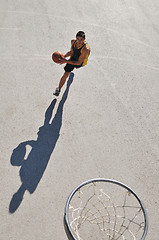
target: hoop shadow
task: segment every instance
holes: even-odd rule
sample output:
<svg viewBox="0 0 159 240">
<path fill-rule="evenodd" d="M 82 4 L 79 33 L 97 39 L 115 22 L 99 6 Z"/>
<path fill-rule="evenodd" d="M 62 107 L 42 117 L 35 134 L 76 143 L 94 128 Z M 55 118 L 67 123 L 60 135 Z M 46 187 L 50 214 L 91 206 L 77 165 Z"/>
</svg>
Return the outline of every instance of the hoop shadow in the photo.
<svg viewBox="0 0 159 240">
<path fill-rule="evenodd" d="M 14 213 L 18 208 L 22 202 L 25 191 L 28 190 L 30 194 L 34 193 L 44 173 L 48 163 L 51 155 L 54 149 L 60 135 L 60 131 L 62 124 L 62 119 L 64 103 L 65 103 L 68 96 L 70 86 L 73 81 L 74 74 L 71 73 L 68 80 L 66 89 L 58 106 L 57 111 L 51 123 L 49 123 L 51 119 L 56 102 L 56 99 L 53 100 L 48 108 L 45 113 L 45 118 L 43 126 L 39 128 L 38 136 L 36 141 L 32 140 L 20 143 L 13 151 L 10 161 L 13 166 L 21 166 L 19 174 L 21 179 L 22 184 L 12 198 L 9 207 L 9 212 Z M 28 144 L 31 148 L 30 153 L 25 160 L 26 151 L 26 147 Z"/>
</svg>

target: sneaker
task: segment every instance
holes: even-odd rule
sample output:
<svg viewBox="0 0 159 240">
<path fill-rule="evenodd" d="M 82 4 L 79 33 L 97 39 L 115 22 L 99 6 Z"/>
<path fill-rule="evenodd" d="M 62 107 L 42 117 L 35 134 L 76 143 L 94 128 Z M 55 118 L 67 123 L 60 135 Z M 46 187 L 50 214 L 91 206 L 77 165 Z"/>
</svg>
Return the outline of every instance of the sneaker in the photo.
<svg viewBox="0 0 159 240">
<path fill-rule="evenodd" d="M 56 87 L 55 93 L 54 91 L 53 95 L 58 96 L 59 96 L 60 92 L 59 86 L 57 89 Z"/>
</svg>

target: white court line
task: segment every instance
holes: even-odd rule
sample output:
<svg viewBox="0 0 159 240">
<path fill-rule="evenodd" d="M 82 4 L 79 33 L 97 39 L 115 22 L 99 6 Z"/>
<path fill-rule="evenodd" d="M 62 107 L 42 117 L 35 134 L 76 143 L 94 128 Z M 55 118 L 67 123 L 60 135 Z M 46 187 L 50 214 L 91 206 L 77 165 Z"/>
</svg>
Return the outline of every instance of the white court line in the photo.
<svg viewBox="0 0 159 240">
<path fill-rule="evenodd" d="M 115 57 L 107 56 L 97 56 L 94 58 L 99 59 L 110 59 L 118 61 L 123 61 L 138 65 L 142 65 L 141 66 L 149 68 L 153 70 L 159 71 L 159 68 L 152 66 L 144 64 L 145 63 L 138 62 L 135 60 L 124 58 Z"/>
<path fill-rule="evenodd" d="M 16 28 L 12 27 L 14 28 L 5 27 L 1 28 L 3 27 L 0 27 L 0 30 L 9 30 L 16 31 L 20 30 L 20 28 Z"/>
<path fill-rule="evenodd" d="M 42 13 L 39 12 L 39 13 L 24 11 L 0 11 L 0 13 L 15 13 L 20 14 L 35 15 L 40 16 L 42 15 L 50 17 L 55 18 L 61 19 L 66 21 L 67 20 L 79 23 L 83 23 L 85 26 L 86 22 L 82 20 L 77 20 L 73 18 L 61 16 L 59 16 L 51 14 L 44 13 L 40 12 Z M 90 25 L 87 21 L 88 26 L 89 25 L 98 27 L 99 25 L 95 23 L 91 23 Z"/>
<path fill-rule="evenodd" d="M 102 26 L 95 23 L 89 23 L 81 20 L 77 20 L 73 18 L 61 16 L 57 16 L 52 14 L 40 13 L 31 12 L 25 11 L 0 11 L 0 13 L 15 13 L 20 14 L 37 15 L 43 15 L 45 16 L 57 18 L 71 21 L 85 24 L 100 28 L 108 32 L 112 32 L 113 33 L 121 36 L 128 39 L 136 42 L 144 46 L 152 49 L 156 51 L 159 51 L 159 49 L 152 46 L 138 39 L 132 37 L 123 33 L 117 31 L 113 29 Z"/>
<path fill-rule="evenodd" d="M 49 60 L 50 62 L 51 58 L 51 55 L 53 54 L 47 55 L 36 55 L 38 54 L 33 55 L 21 54 L 19 55 L 14 56 L 8 55 L 2 55 L 1 54 L 0 59 L 5 60 L 11 60 L 15 59 L 13 60 L 18 60 L 22 58 L 24 59 L 25 58 L 29 60 L 36 60 L 34 59 L 39 60 L 43 60 L 47 61 Z"/>
<path fill-rule="evenodd" d="M 13 10 L 3 11 L 4 10 L 0 11 L 0 13 L 12 13 L 23 14 L 36 15 L 41 15 L 44 13 L 39 13 L 24 11 L 17 11 Z"/>
<path fill-rule="evenodd" d="M 119 100 L 123 106 L 129 114 L 129 115 L 138 129 L 141 133 L 142 135 L 147 141 L 151 147 L 155 152 L 158 157 L 159 155 L 159 149 L 158 145 L 154 144 L 151 142 L 149 137 L 148 137 L 143 129 L 139 123 L 136 119 L 133 114 L 129 109 L 129 106 L 127 104 L 120 96 L 114 85 L 112 84 L 108 77 L 105 73 L 104 69 L 101 66 L 95 58 L 95 61 L 98 67 L 98 70 L 102 72 L 105 78 L 108 82 L 114 93 L 114 94 Z"/>
<path fill-rule="evenodd" d="M 154 49 L 155 51 L 159 51 L 159 49 L 158 48 L 154 48 L 154 47 L 138 39 L 134 38 L 122 33 L 112 29 L 108 28 L 106 28 L 107 31 L 112 32 L 125 38 L 127 38 L 136 42 L 150 48 Z"/>
</svg>

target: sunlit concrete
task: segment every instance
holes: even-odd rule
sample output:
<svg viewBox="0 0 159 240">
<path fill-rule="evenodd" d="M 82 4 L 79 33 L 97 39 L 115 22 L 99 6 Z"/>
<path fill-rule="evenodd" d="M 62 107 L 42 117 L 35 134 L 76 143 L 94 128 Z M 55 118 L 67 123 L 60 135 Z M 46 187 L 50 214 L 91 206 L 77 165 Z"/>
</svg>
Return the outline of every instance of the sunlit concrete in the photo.
<svg viewBox="0 0 159 240">
<path fill-rule="evenodd" d="M 1 107 L 0 111 L 1 123 L 1 171 L 0 224 L 2 240 L 35 240 L 66 239 L 63 223 L 64 206 L 69 193 L 79 184 L 87 179 L 99 177 L 116 179 L 128 185 L 137 193 L 144 203 L 148 212 L 149 224 L 148 240 L 158 240 L 159 230 L 158 225 L 159 193 L 158 189 L 159 179 L 158 175 L 159 169 L 159 17 L 159 1 L 141 0 L 101 0 L 75 1 L 67 0 L 63 1 L 21 0 L 0 0 L 0 65 Z M 63 72 L 63 66 L 53 63 L 51 57 L 52 53 L 57 50 L 66 53 L 70 47 L 70 42 L 79 30 L 84 30 L 91 49 L 88 65 L 82 69 L 75 70 L 63 88 L 60 96 L 56 99 L 52 94 L 56 87 Z"/>
</svg>

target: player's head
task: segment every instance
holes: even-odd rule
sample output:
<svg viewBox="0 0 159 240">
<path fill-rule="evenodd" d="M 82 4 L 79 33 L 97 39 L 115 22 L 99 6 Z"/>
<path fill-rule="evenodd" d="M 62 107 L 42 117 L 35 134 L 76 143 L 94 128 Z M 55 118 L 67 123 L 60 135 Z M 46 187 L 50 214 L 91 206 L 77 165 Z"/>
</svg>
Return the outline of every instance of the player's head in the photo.
<svg viewBox="0 0 159 240">
<path fill-rule="evenodd" d="M 79 31 L 76 35 L 76 39 L 79 46 L 80 46 L 84 43 L 85 39 L 85 33 L 83 31 Z"/>
<path fill-rule="evenodd" d="M 76 35 L 76 39 L 78 37 L 82 37 L 85 41 L 85 33 L 83 31 L 79 31 Z"/>
</svg>

